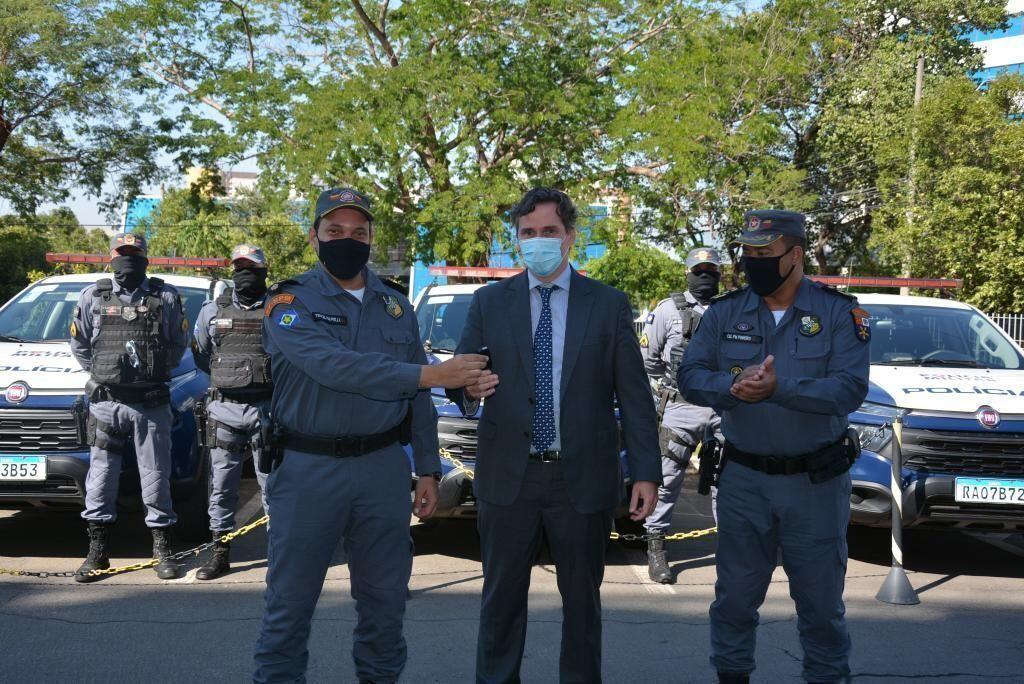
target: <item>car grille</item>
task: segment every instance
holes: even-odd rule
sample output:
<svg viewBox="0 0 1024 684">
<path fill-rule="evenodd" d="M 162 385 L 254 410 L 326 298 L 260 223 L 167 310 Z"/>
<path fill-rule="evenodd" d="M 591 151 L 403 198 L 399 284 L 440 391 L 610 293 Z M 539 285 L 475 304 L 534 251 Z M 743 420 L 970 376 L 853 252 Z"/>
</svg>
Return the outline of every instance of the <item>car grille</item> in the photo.
<svg viewBox="0 0 1024 684">
<path fill-rule="evenodd" d="M 440 447 L 447 450 L 455 457 L 462 461 L 475 460 L 477 452 L 477 421 L 463 418 L 445 416 L 440 418 L 438 422 L 438 434 Z"/>
<path fill-rule="evenodd" d="M 45 481 L 37 482 L 6 482 L 0 483 L 0 495 L 60 496 L 77 497 L 82 495 L 74 479 L 68 476 L 50 474 Z"/>
<path fill-rule="evenodd" d="M 915 429 L 904 429 L 902 446 L 904 466 L 915 470 L 962 475 L 984 475 L 1001 476 L 1024 475 L 1024 433 L 1014 433 L 949 431 L 939 431 Z"/>
<path fill-rule="evenodd" d="M 15 453 L 53 452 L 78 450 L 82 448 L 78 413 L 72 410 L 26 409 L 0 409 L 0 452 Z"/>
</svg>

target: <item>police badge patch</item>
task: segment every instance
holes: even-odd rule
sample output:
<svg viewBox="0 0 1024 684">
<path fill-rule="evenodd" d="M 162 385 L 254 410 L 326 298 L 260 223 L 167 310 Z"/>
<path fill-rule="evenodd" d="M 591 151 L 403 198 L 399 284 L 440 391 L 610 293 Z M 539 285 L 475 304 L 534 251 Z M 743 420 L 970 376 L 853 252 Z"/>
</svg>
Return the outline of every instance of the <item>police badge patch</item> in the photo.
<svg viewBox="0 0 1024 684">
<path fill-rule="evenodd" d="M 801 324 L 799 330 L 800 334 L 807 337 L 813 337 L 820 333 L 822 329 L 820 317 L 816 315 L 809 315 L 801 318 Z"/>
<path fill-rule="evenodd" d="M 646 324 L 650 324 L 654 323 L 655 319 L 655 313 L 651 311 L 646 318 Z"/>
<path fill-rule="evenodd" d="M 125 320 L 130 322 L 138 318 L 138 314 L 134 306 L 124 306 L 121 312 L 121 317 Z"/>
<path fill-rule="evenodd" d="M 393 318 L 398 319 L 403 315 L 404 311 L 397 297 L 390 295 L 383 295 L 386 311 Z"/>
<path fill-rule="evenodd" d="M 286 310 L 281 315 L 278 321 L 278 325 L 285 328 L 292 327 L 299 317 L 298 313 L 294 310 Z"/>
</svg>

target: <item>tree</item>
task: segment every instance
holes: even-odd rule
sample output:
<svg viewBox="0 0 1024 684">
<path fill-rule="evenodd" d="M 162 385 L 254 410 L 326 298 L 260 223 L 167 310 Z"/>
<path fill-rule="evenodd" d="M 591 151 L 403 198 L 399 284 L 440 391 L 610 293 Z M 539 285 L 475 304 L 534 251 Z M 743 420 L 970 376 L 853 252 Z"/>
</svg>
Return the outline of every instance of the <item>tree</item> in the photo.
<svg viewBox="0 0 1024 684">
<path fill-rule="evenodd" d="M 6 0 L 0 6 L 0 198 L 8 201 L 21 216 L 31 216 L 41 203 L 63 201 L 71 186 L 79 185 L 98 196 L 107 180 L 115 183 L 114 197 L 106 198 L 107 207 L 126 193 L 132 193 L 159 173 L 155 158 L 159 133 L 144 122 L 142 114 L 147 110 L 135 76 L 137 57 L 108 19 L 107 3 L 97 0 Z"/>
<path fill-rule="evenodd" d="M 269 183 L 311 194 L 329 184 L 350 184 L 372 193 L 379 209 L 378 238 L 385 244 L 407 241 L 417 254 L 458 263 L 483 263 L 493 240 L 505 236 L 505 212 L 527 186 L 539 183 L 558 185 L 582 201 L 595 194 L 605 130 L 616 108 L 613 80 L 628 55 L 666 30 L 676 19 L 667 2 L 552 0 L 541 3 L 500 0 L 472 3 L 437 0 L 383 1 L 371 6 L 361 2 L 242 0 L 130 0 L 120 14 L 124 26 L 134 32 L 148 73 L 178 96 L 189 132 L 178 139 L 184 157 L 209 165 L 222 158 L 256 154 Z"/>
<path fill-rule="evenodd" d="M 168 191 L 154 215 L 144 225 L 153 234 L 148 250 L 154 255 L 225 258 L 236 244 L 253 243 L 263 248 L 268 257 L 271 279 L 284 279 L 309 269 L 316 261 L 306 239 L 306 229 L 296 220 L 294 207 L 291 214 L 277 198 L 264 196 L 259 191 L 243 193 L 239 198 L 229 201 L 215 195 L 220 183 L 202 183 L 189 188 Z M 214 276 L 229 277 L 230 269 L 213 271 Z"/>
<path fill-rule="evenodd" d="M 613 286 L 627 293 L 639 307 L 650 307 L 673 291 L 686 290 L 686 266 L 656 247 L 630 240 L 620 245 L 614 242 L 604 255 L 588 262 L 586 266 L 588 276 Z"/>
<path fill-rule="evenodd" d="M 1024 77 L 1006 75 L 991 83 L 987 90 L 979 91 L 975 83 L 965 77 L 950 78 L 932 89 L 924 99 L 916 119 L 917 134 L 914 149 L 916 187 L 915 207 L 910 207 L 905 185 L 894 185 L 879 218 L 874 234 L 874 243 L 893 267 L 901 266 L 908 245 L 913 245 L 912 276 L 964 278 L 966 300 L 988 311 L 1024 312 L 1024 291 L 1019 286 L 1024 277 L 1024 129 L 1021 124 Z M 913 221 L 907 222 L 907 210 L 913 210 Z"/>
</svg>

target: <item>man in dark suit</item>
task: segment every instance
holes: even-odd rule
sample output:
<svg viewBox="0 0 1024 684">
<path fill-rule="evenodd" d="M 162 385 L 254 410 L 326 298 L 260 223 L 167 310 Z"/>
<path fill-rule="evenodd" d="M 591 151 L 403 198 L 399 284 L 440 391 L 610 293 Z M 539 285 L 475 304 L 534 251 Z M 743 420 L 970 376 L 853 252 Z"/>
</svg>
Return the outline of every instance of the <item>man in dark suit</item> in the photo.
<svg viewBox="0 0 1024 684">
<path fill-rule="evenodd" d="M 560 682 L 601 682 L 601 621 L 600 588 L 614 509 L 624 494 L 619 459 L 619 438 L 613 409 L 618 400 L 633 489 L 630 510 L 633 520 L 644 520 L 656 505 L 661 473 L 656 414 L 633 325 L 630 305 L 626 294 L 578 274 L 567 263 L 575 237 L 576 210 L 567 194 L 547 188 L 534 188 L 510 211 L 527 271 L 475 292 L 457 354 L 489 348 L 493 367 L 471 386 L 449 394 L 468 413 L 476 410 L 478 400 L 487 397 L 478 429 L 479 444 L 474 484 L 478 507 L 484 582 L 477 656 L 477 682 L 491 684 L 519 682 L 527 621 L 527 600 L 531 570 L 545 531 L 549 540 L 563 605 Z"/>
</svg>

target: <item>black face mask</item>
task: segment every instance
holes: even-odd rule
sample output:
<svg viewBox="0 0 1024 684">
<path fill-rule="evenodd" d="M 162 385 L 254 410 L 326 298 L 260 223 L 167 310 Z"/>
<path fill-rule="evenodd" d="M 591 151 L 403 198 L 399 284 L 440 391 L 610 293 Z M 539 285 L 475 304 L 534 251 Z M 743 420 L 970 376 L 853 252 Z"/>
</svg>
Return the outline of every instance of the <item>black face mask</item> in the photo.
<svg viewBox="0 0 1024 684">
<path fill-rule="evenodd" d="M 114 274 L 114 279 L 121 288 L 128 291 L 135 291 L 146 277 L 146 269 L 148 265 L 148 260 L 145 256 L 137 255 L 120 255 L 112 259 L 111 263 Z"/>
<path fill-rule="evenodd" d="M 236 296 L 243 305 L 250 306 L 260 300 L 267 293 L 267 272 L 266 268 L 248 267 L 235 269 L 233 276 Z"/>
<path fill-rule="evenodd" d="M 317 238 L 319 249 L 319 259 L 329 273 L 341 280 L 350 280 L 360 273 L 368 262 L 371 248 L 369 244 L 350 238 L 327 241 L 321 241 Z"/>
<path fill-rule="evenodd" d="M 687 276 L 688 289 L 697 301 L 703 304 L 709 302 L 719 291 L 719 286 L 721 275 L 718 271 L 706 271 L 696 272 L 689 272 Z"/>
<path fill-rule="evenodd" d="M 743 257 L 743 267 L 748 283 L 753 291 L 760 296 L 770 296 L 779 289 L 792 273 L 795 268 L 795 263 L 784 276 L 779 273 L 779 266 L 782 259 L 792 251 L 792 247 L 781 255 L 773 257 Z"/>
</svg>

